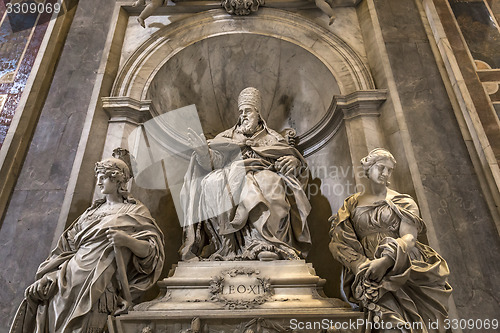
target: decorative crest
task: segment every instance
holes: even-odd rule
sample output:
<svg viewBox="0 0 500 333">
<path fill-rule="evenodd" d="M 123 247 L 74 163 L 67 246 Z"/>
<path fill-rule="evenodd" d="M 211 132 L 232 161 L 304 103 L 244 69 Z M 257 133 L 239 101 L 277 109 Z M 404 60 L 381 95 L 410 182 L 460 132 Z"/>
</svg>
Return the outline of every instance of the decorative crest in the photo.
<svg viewBox="0 0 500 333">
<path fill-rule="evenodd" d="M 236 15 L 248 15 L 252 13 L 257 11 L 259 7 L 265 4 L 265 0 L 221 0 L 221 4 L 229 14 Z"/>
<path fill-rule="evenodd" d="M 132 165 L 131 156 L 128 150 L 120 147 L 121 148 L 115 148 L 113 151 L 112 155 L 113 157 L 121 160 L 126 163 L 126 164 L 129 169 L 129 171 L 132 178 L 133 176 L 133 170 Z"/>
</svg>

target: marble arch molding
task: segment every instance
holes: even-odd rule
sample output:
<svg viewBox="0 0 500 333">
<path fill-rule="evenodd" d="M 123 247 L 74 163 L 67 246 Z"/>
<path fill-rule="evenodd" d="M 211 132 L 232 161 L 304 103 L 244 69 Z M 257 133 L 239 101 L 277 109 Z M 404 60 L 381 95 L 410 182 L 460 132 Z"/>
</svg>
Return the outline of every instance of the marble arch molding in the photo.
<svg viewBox="0 0 500 333">
<path fill-rule="evenodd" d="M 281 129 L 292 126 L 297 132 L 300 147 L 306 155 L 313 153 L 335 134 L 344 116 L 339 108 L 343 97 L 370 93 L 373 100 L 373 93 L 378 94 L 368 68 L 354 50 L 339 37 L 300 15 L 279 9 L 264 8 L 256 14 L 244 17 L 231 16 L 220 10 L 212 10 L 196 14 L 168 25 L 155 33 L 131 54 L 118 73 L 109 98 L 104 98 L 104 107 L 112 114 L 117 105 L 121 111 L 128 104 L 131 109 L 146 111 L 153 116 L 191 104 L 196 105 L 205 132 L 209 138 L 234 124 L 237 118 L 236 99 L 240 90 L 248 86 L 255 86 L 261 90 L 263 97 L 263 114 L 271 128 Z M 360 101 L 364 96 L 346 99 Z M 376 96 L 376 100 L 385 99 L 385 93 L 382 97 Z M 140 122 L 144 117 L 135 118 Z"/>
</svg>

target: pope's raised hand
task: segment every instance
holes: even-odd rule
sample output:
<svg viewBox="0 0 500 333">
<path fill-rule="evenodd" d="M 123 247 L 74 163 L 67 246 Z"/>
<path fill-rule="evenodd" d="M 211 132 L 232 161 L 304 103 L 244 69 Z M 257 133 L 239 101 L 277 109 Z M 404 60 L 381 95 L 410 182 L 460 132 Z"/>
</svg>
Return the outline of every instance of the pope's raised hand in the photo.
<svg viewBox="0 0 500 333">
<path fill-rule="evenodd" d="M 188 129 L 188 134 L 187 132 L 189 146 L 192 148 L 199 157 L 207 157 L 209 154 L 209 149 L 205 138 L 203 134 L 200 135 L 196 133 L 193 129 L 189 128 Z"/>
</svg>

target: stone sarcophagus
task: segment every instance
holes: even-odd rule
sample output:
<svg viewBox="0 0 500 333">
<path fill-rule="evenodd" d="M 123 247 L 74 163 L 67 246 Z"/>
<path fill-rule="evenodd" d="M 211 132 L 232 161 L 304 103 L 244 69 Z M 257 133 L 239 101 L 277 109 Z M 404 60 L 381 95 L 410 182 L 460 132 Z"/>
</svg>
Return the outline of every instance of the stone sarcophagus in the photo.
<svg viewBox="0 0 500 333">
<path fill-rule="evenodd" d="M 351 310 L 350 305 L 338 299 L 324 297 L 322 285 L 326 282 L 317 276 L 312 266 L 303 260 L 279 260 L 275 261 L 203 261 L 179 262 L 172 275 L 158 283 L 161 289 L 160 296 L 155 300 L 137 305 L 127 314 L 109 318 L 109 331 L 117 333 L 154 332 L 247 332 L 364 332 L 364 313 Z"/>
</svg>

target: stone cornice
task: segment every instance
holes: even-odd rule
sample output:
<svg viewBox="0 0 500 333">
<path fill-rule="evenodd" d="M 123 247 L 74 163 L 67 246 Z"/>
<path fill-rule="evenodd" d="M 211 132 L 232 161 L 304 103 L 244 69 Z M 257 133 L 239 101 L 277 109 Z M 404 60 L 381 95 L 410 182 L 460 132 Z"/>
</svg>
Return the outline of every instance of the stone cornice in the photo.
<svg viewBox="0 0 500 333">
<path fill-rule="evenodd" d="M 386 90 L 369 90 L 365 91 L 357 91 L 345 96 L 337 96 L 334 98 L 336 106 L 343 111 L 344 119 L 349 119 L 361 116 L 379 116 L 380 114 L 379 106 L 386 100 L 387 92 Z"/>
<path fill-rule="evenodd" d="M 332 139 L 341 127 L 342 121 L 361 116 L 380 116 L 379 106 L 386 100 L 387 90 L 379 90 L 371 90 L 357 91 L 347 95 L 338 95 L 334 97 L 330 106 L 326 114 L 315 126 L 305 133 L 297 137 L 297 148 L 302 152 L 304 156 L 309 156 L 323 147 Z M 137 124 L 141 124 L 152 118 L 151 114 L 157 114 L 151 109 L 152 105 L 150 100 L 141 101 L 128 97 L 121 96 L 119 97 L 106 97 L 102 98 L 104 110 L 109 114 L 110 122 L 131 122 Z"/>
<path fill-rule="evenodd" d="M 142 123 L 152 118 L 151 113 L 151 101 L 149 100 L 139 101 L 133 98 L 122 96 L 116 97 L 102 97 L 103 108 L 109 116 L 110 122 L 119 121 L 123 121 L 132 122 L 138 124 Z"/>
<path fill-rule="evenodd" d="M 334 96 L 331 104 L 327 112 L 321 121 L 315 126 L 304 134 L 298 137 L 297 141 L 299 142 L 297 148 L 302 152 L 304 156 L 309 156 L 323 147 L 332 139 L 341 127 L 342 121 L 360 116 L 380 116 L 379 106 L 386 100 L 387 90 L 379 89 L 381 90 L 363 90 L 354 92 L 344 96 L 340 95 Z"/>
<path fill-rule="evenodd" d="M 178 0 L 175 2 L 168 2 L 168 4 L 156 9 L 154 15 L 165 15 L 177 13 L 193 13 L 200 12 L 212 9 L 218 9 L 222 8 L 221 1 L 213 0 L 204 1 L 196 0 Z M 294 0 L 266 0 L 264 5 L 261 7 L 285 9 L 306 9 L 317 8 L 314 1 Z M 117 2 L 130 14 L 138 15 L 144 7 L 133 7 L 132 5 L 135 0 L 122 0 Z M 336 0 L 333 4 L 333 8 L 340 7 L 356 7 L 362 0 Z"/>
<path fill-rule="evenodd" d="M 342 94 L 348 94 L 355 91 L 375 89 L 375 86 L 370 71 L 358 53 L 353 49 L 340 37 L 301 15 L 289 11 L 271 8 L 263 8 L 254 14 L 242 17 L 229 15 L 223 9 L 205 11 L 172 23 L 154 33 L 130 55 L 117 75 L 110 96 L 129 96 L 139 100 L 147 99 L 150 84 L 162 66 L 178 53 L 200 40 L 232 34 L 249 34 L 269 37 L 284 40 L 304 49 L 318 58 L 328 69 L 336 79 Z"/>
</svg>

